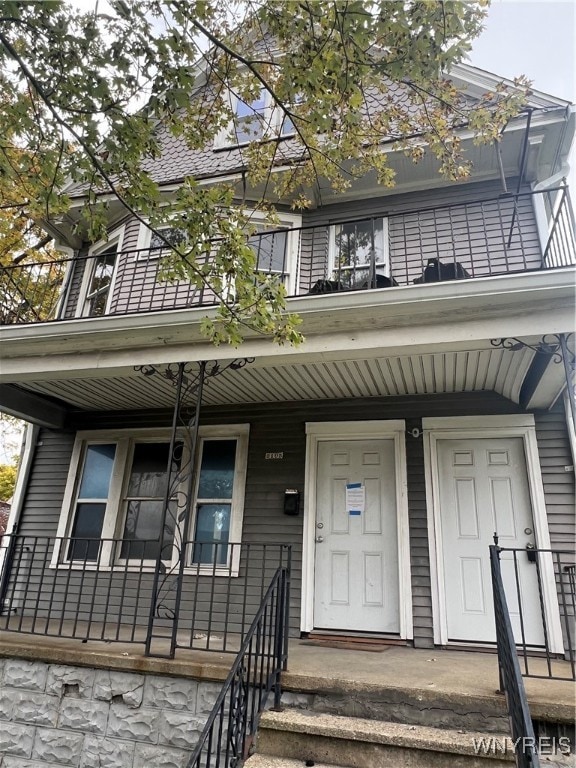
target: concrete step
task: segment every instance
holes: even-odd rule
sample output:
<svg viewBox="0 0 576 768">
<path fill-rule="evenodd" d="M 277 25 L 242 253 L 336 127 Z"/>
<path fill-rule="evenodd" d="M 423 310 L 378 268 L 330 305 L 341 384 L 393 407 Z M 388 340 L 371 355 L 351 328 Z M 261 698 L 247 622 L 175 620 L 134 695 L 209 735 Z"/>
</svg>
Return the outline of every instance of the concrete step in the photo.
<svg viewBox="0 0 576 768">
<path fill-rule="evenodd" d="M 462 729 L 492 734 L 502 733 L 508 731 L 508 720 L 504 695 L 471 695 L 458 692 L 440 691 L 434 688 L 404 689 L 355 681 L 347 681 L 330 679 L 314 689 L 301 680 L 290 681 L 292 690 L 285 690 L 282 697 L 283 706 L 311 712 L 361 718 L 380 721 L 458 730 Z M 302 686 L 300 692 L 296 692 L 298 684 Z"/>
<path fill-rule="evenodd" d="M 329 764 L 343 768 L 397 768 L 402 765 L 411 768 L 513 768 L 514 756 L 510 741 L 504 734 L 487 736 L 486 732 L 458 731 L 426 726 L 387 722 L 287 709 L 282 712 L 267 711 L 262 715 L 257 742 L 257 754 L 300 761 L 300 767 L 311 761 L 313 765 Z M 485 744 L 487 749 L 477 750 L 474 745 Z"/>
</svg>

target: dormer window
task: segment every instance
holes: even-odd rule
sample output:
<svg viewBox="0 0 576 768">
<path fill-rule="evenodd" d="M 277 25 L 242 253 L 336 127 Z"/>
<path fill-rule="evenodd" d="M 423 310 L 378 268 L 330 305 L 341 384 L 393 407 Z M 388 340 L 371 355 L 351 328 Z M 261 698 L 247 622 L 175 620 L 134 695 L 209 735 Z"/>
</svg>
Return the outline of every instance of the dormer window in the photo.
<svg viewBox="0 0 576 768">
<path fill-rule="evenodd" d="M 231 110 L 234 116 L 230 124 L 217 135 L 214 142 L 214 149 L 221 149 L 239 146 L 244 146 L 252 141 L 256 141 L 267 138 L 282 137 L 294 134 L 294 125 L 281 109 L 275 106 L 271 94 L 263 87 L 252 101 L 243 101 L 235 94 L 230 93 L 229 97 Z"/>
<path fill-rule="evenodd" d="M 267 132 L 268 127 L 267 122 L 267 118 L 271 113 L 267 97 L 269 94 L 262 88 L 260 94 L 253 101 L 246 103 L 237 98 L 235 107 L 234 128 L 235 143 L 240 144 L 244 144 L 254 140 L 261 139 Z"/>
</svg>

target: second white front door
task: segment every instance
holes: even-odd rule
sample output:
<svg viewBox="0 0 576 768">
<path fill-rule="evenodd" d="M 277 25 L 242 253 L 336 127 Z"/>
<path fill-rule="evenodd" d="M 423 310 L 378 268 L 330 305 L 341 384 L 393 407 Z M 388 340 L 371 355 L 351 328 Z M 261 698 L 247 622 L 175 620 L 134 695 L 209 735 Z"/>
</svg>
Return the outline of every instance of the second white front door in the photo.
<svg viewBox="0 0 576 768">
<path fill-rule="evenodd" d="M 489 551 L 494 532 L 498 533 L 500 547 L 522 549 L 535 546 L 534 526 L 523 443 L 520 437 L 505 438 L 447 439 L 438 441 L 440 523 L 442 531 L 444 586 L 448 641 L 494 642 L 496 638 L 490 569 Z M 518 640 L 522 638 L 519 605 L 521 601 L 524 636 L 528 644 L 539 645 L 543 642 L 536 566 L 524 551 L 517 554 L 515 569 L 513 552 L 503 552 L 501 556 L 503 580 L 514 631 Z"/>
<path fill-rule="evenodd" d="M 397 518 L 395 448 L 393 439 L 371 439 L 367 440 L 340 440 L 320 441 L 318 448 L 318 471 L 316 496 L 314 626 L 320 629 L 346 630 L 387 633 L 398 633 L 400 629 L 399 610 L 398 526 Z M 364 503 L 353 503 L 347 485 L 363 489 Z"/>
</svg>

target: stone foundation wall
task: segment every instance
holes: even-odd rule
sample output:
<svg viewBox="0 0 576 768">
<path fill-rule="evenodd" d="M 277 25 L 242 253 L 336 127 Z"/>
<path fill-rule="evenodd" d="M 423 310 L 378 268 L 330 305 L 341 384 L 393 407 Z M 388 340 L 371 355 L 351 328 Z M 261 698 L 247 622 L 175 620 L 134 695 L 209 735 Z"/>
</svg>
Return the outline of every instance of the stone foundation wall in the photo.
<svg viewBox="0 0 576 768">
<path fill-rule="evenodd" d="M 61 768 L 73 766 L 79 768 L 184 768 L 208 715 L 221 688 L 221 684 L 152 674 L 141 674 L 13 659 L 0 659 L 0 768 Z"/>
</svg>

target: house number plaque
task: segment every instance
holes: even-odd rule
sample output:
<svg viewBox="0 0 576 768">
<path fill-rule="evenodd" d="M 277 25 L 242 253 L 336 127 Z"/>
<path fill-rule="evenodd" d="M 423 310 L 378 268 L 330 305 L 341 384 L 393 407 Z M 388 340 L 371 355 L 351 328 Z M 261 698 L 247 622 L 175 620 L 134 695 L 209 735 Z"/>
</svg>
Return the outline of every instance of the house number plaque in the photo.
<svg viewBox="0 0 576 768">
<path fill-rule="evenodd" d="M 282 460 L 284 457 L 284 453 L 282 452 L 266 452 L 265 455 L 265 460 Z"/>
</svg>

